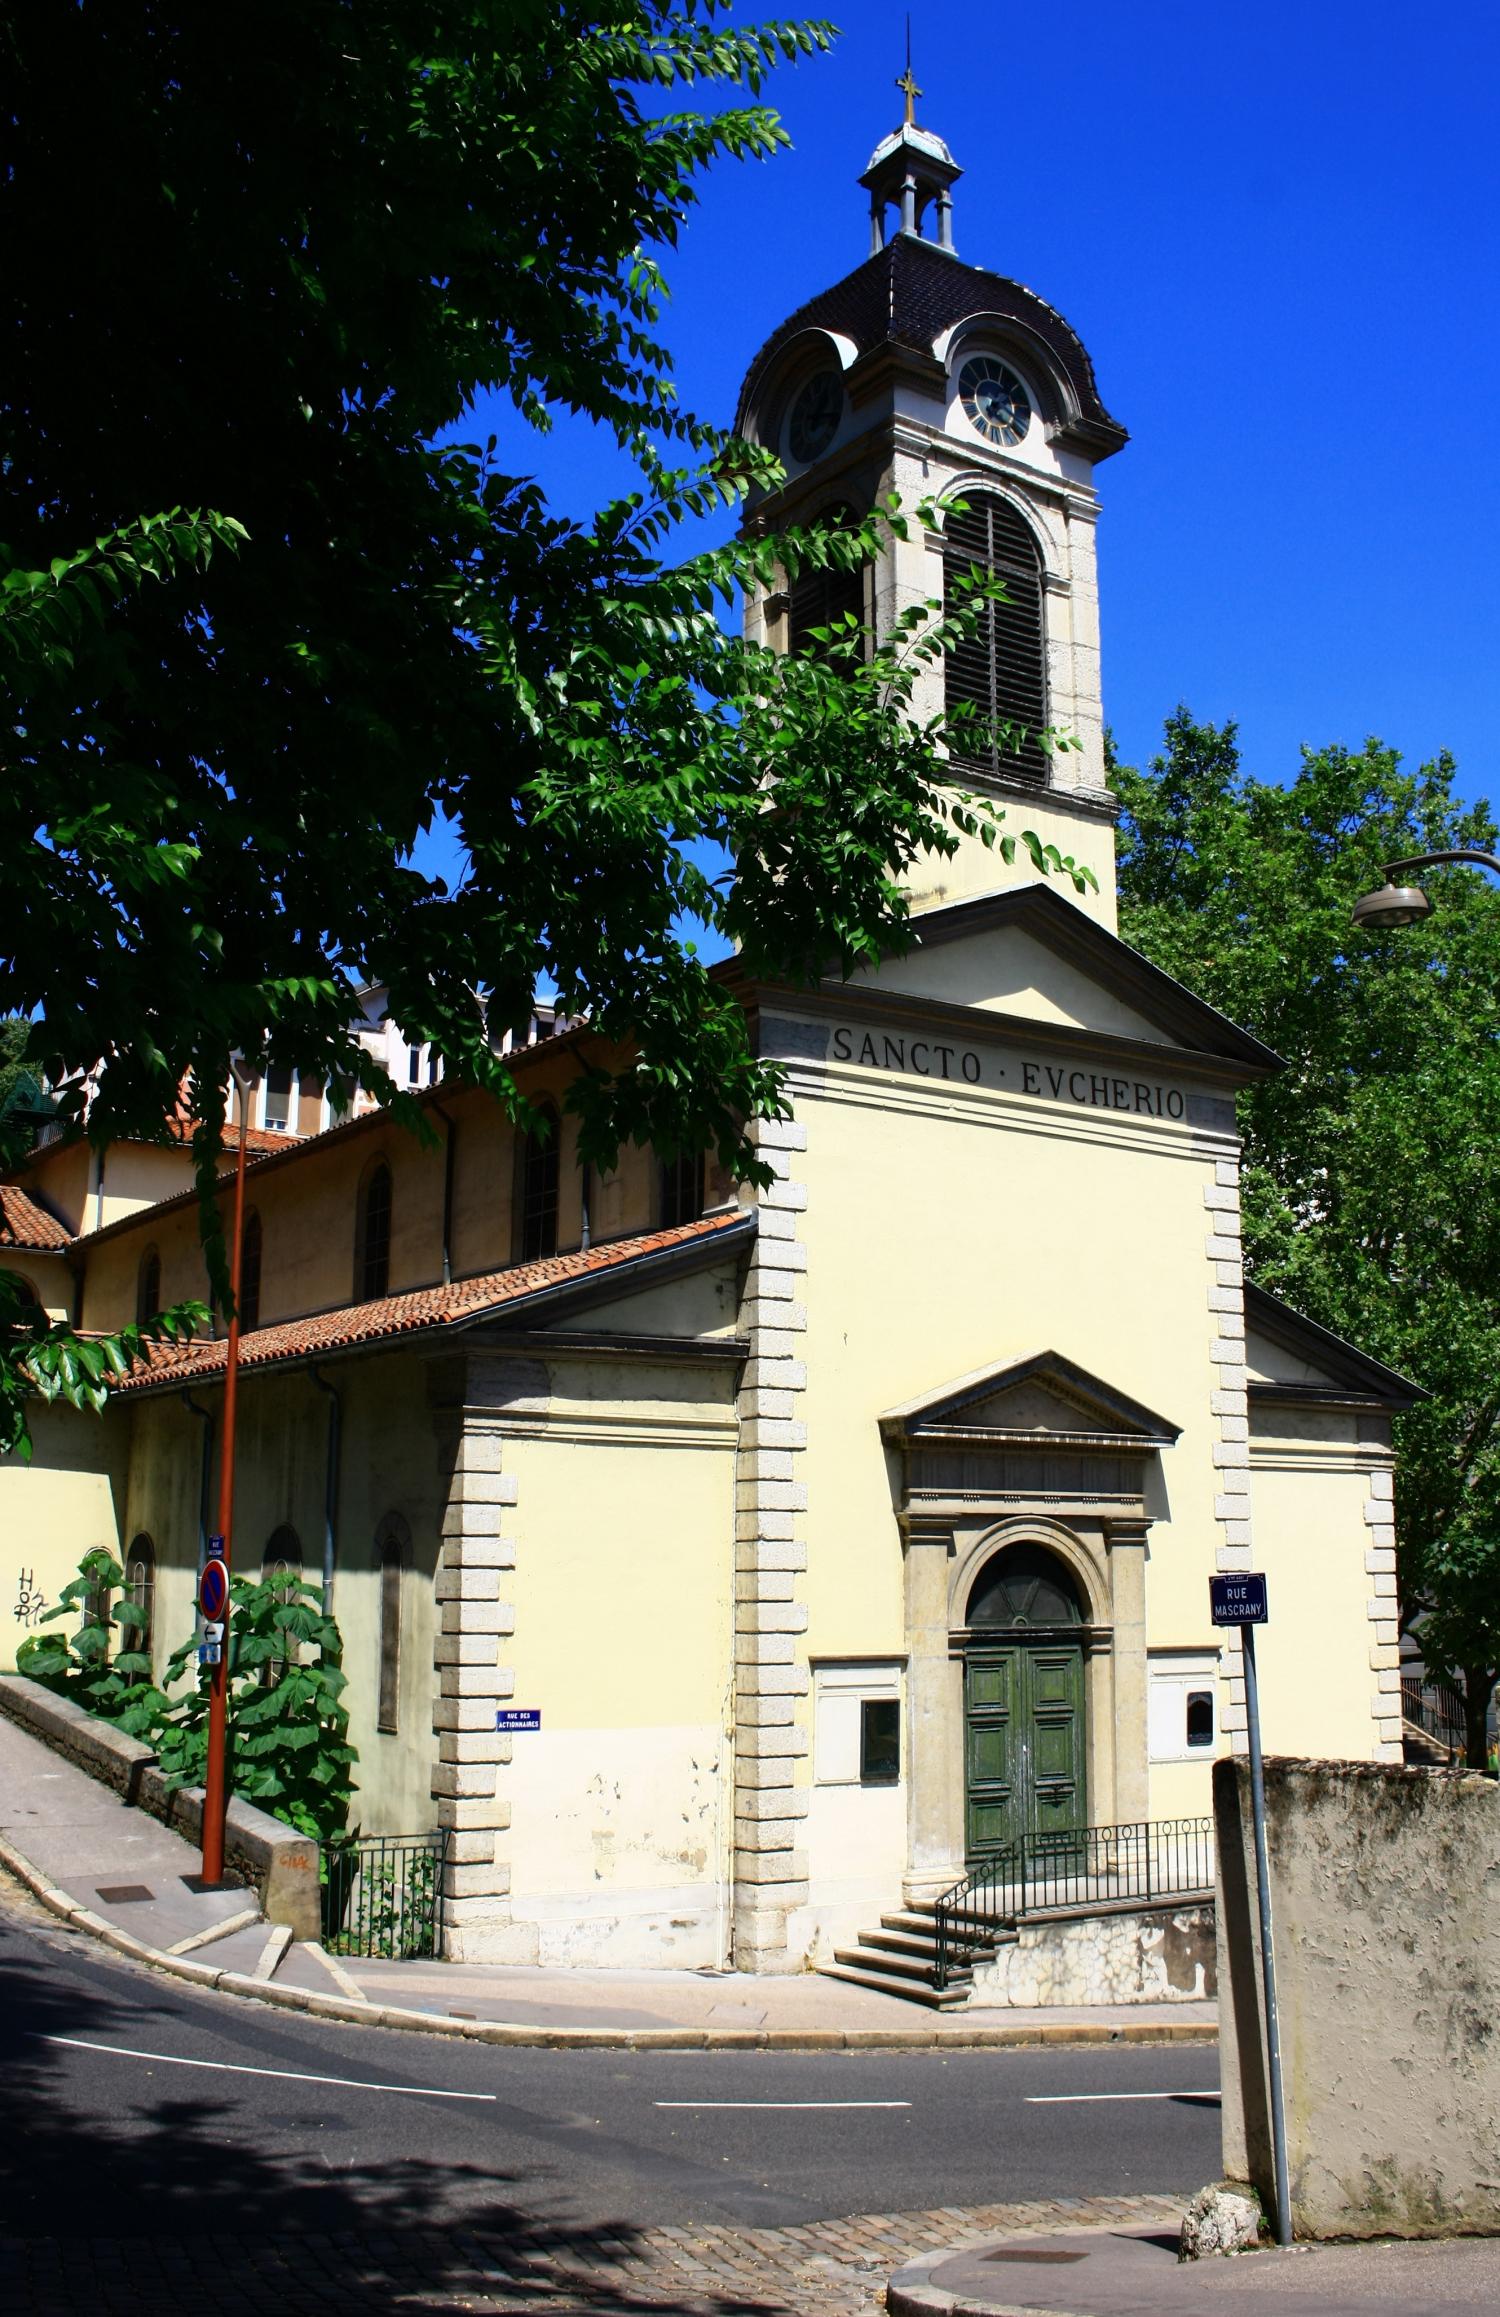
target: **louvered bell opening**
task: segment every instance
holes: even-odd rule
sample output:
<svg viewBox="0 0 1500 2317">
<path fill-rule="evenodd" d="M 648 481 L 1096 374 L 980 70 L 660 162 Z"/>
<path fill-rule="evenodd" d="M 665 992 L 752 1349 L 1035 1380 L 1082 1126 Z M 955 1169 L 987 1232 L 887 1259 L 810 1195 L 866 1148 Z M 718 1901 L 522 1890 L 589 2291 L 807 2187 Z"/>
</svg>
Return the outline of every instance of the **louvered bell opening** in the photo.
<svg viewBox="0 0 1500 2317">
<path fill-rule="evenodd" d="M 812 630 L 830 627 L 851 614 L 862 623 L 866 615 L 863 567 L 850 572 L 811 568 L 802 572 L 789 591 L 788 648 L 791 653 L 816 653 L 827 648 L 813 638 Z M 841 508 L 831 512 L 834 523 L 856 522 L 851 509 Z"/>
<path fill-rule="evenodd" d="M 945 700 L 950 713 L 962 703 L 971 705 L 983 722 L 954 744 L 955 761 L 962 766 L 1043 784 L 1048 779 L 1048 756 L 1033 737 L 1047 722 L 1045 631 L 1039 551 L 1031 531 L 1014 509 L 1001 500 L 978 496 L 949 517 L 944 535 L 948 602 L 953 602 L 955 583 L 977 566 L 1004 579 L 1010 601 L 984 606 L 974 636 L 951 651 L 945 669 Z M 999 747 L 983 725 L 1023 723 L 1029 736 L 1018 752 Z"/>
</svg>

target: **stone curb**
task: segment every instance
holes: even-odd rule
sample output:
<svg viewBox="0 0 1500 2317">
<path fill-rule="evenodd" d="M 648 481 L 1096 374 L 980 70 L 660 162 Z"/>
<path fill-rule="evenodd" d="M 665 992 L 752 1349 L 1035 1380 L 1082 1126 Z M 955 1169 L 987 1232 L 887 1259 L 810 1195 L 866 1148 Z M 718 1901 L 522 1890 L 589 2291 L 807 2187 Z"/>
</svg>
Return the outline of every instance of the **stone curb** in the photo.
<svg viewBox="0 0 1500 2317">
<path fill-rule="evenodd" d="M 0 1863 L 56 1916 L 132 1960 L 197 1986 L 328 2019 L 504 2046 L 547 2049 L 849 2051 L 986 2049 L 1078 2045 L 1167 2045 L 1217 2042 L 1218 2029 L 1199 2022 L 1134 2024 L 1045 2023 L 1022 2026 L 802 2029 L 544 2027 L 522 2023 L 465 2020 L 286 1986 L 156 1949 L 79 1904 L 11 1844 L 0 1837 Z"/>
<path fill-rule="evenodd" d="M 1065 2317 L 1065 2313 L 1050 2313 L 1034 2302 L 1023 2305 L 996 2298 L 977 2299 L 936 2288 L 930 2280 L 940 2266 L 975 2248 L 971 2245 L 934 2250 L 914 2258 L 891 2277 L 884 2293 L 888 2317 Z M 1028 2237 L 1056 2234 L 1085 2234 L 1092 2228 L 1102 2235 L 1118 2233 L 1120 2223 L 1075 2222 L 1061 2227 L 1033 2227 L 1013 2232 Z"/>
</svg>

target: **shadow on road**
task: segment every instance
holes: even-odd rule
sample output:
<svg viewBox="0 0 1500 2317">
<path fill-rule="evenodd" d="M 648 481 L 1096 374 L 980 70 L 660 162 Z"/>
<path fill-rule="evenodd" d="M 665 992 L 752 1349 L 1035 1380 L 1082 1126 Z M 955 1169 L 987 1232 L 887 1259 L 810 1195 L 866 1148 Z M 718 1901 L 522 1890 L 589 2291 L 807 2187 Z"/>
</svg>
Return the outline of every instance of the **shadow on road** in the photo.
<svg viewBox="0 0 1500 2317">
<path fill-rule="evenodd" d="M 368 2136 L 336 2117 L 277 2155 L 249 2143 L 258 2122 L 302 2127 L 306 2117 L 247 2115 L 245 2106 L 167 2068 L 116 2077 L 121 2061 L 68 2052 L 88 2073 L 63 2074 L 53 2036 L 151 2049 L 182 2040 L 180 2013 L 155 2000 L 149 1979 L 132 1980 L 128 2003 L 111 1995 L 107 1970 L 57 1967 L 32 1938 L 8 1936 L 0 1946 L 0 2308 L 9 2317 L 134 2317 L 270 2317 L 338 2311 L 421 2317 L 422 2311 L 493 2306 L 606 2312 L 681 2308 L 748 2317 L 787 2306 L 774 2290 L 760 2299 L 684 2275 L 679 2290 L 658 2257 L 645 2289 L 643 2232 L 627 2223 L 596 2225 L 555 2217 L 569 2190 L 566 2149 L 521 2177 L 447 2155 L 435 2164 L 415 2150 L 424 2128 L 416 2116 L 402 2116 L 396 2152 L 366 2157 L 358 2148 Z M 287 2066 L 318 2067 L 303 2051 Z"/>
</svg>

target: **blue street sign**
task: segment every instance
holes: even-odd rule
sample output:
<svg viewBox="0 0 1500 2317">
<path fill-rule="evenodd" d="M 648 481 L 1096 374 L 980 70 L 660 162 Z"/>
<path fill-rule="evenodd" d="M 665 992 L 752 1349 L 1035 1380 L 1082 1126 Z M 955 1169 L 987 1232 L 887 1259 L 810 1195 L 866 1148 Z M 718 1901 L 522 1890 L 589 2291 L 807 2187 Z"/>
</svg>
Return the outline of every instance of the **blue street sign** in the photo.
<svg viewBox="0 0 1500 2317">
<path fill-rule="evenodd" d="M 1212 1621 L 1216 1626 L 1234 1626 L 1268 1622 L 1266 1578 L 1263 1573 L 1247 1573 L 1210 1576 L 1211 1611 Z"/>
<path fill-rule="evenodd" d="M 541 1727 L 541 1709 L 497 1709 L 495 1726 L 498 1731 L 523 1731 L 538 1732 Z"/>
</svg>

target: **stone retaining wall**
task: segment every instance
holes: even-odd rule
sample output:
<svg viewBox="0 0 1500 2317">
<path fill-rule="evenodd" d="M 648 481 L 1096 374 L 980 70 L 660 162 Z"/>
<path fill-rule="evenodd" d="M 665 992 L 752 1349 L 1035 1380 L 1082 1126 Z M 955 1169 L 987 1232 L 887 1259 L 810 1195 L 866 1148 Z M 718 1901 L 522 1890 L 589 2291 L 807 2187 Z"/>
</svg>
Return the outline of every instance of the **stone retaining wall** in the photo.
<svg viewBox="0 0 1500 2317">
<path fill-rule="evenodd" d="M 991 1959 L 976 1961 L 971 2005 L 1021 2007 L 1195 2001 L 1214 1998 L 1217 1991 L 1217 1957 L 1213 1901 L 1178 1901 L 1166 1906 L 1119 1912 L 1059 1915 L 1022 1920 L 1016 1941 L 1002 1946 Z"/>
<path fill-rule="evenodd" d="M 1296 2235 L 1315 2238 L 1500 2233 L 1500 1786 L 1482 1774 L 1346 1761 L 1270 1760 L 1265 1764 L 1268 1841 L 1293 2224 Z M 1224 2161 L 1227 2177 L 1253 2182 L 1270 2209 L 1274 2196 L 1248 1768 L 1242 1761 L 1220 1760 L 1214 1778 L 1220 1884 L 1221 2010 Z"/>
<path fill-rule="evenodd" d="M 203 1792 L 196 1787 L 169 1792 L 151 1749 L 22 1675 L 0 1675 L 0 1711 L 35 1737 L 193 1844 L 202 1843 Z M 225 1860 L 258 1894 L 267 1922 L 288 1926 L 298 1940 L 318 1940 L 321 1934 L 319 1845 L 241 1799 L 231 1798 L 226 1815 Z"/>
</svg>

